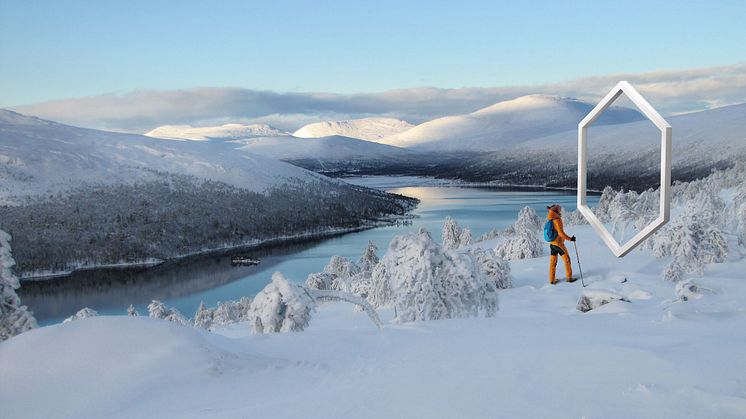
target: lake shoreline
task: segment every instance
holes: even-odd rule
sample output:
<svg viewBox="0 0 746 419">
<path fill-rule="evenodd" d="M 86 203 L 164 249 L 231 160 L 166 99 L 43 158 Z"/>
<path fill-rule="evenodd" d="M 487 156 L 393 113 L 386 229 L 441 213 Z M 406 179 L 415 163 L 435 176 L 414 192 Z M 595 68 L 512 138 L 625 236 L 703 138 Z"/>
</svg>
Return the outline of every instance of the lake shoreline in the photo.
<svg viewBox="0 0 746 419">
<path fill-rule="evenodd" d="M 168 262 L 178 261 L 200 256 L 218 256 L 237 251 L 249 251 L 261 249 L 269 249 L 286 245 L 309 242 L 343 235 L 380 227 L 394 225 L 405 220 L 416 218 L 409 213 L 399 216 L 388 216 L 379 220 L 368 222 L 361 226 L 342 228 L 334 228 L 319 232 L 314 232 L 256 240 L 235 245 L 230 245 L 191 252 L 167 258 L 150 258 L 143 260 L 128 262 L 85 265 L 77 268 L 60 271 L 25 274 L 17 275 L 20 283 L 28 283 L 54 281 L 58 281 L 79 272 L 107 269 L 119 269 L 123 270 L 141 268 L 152 268 Z"/>
</svg>

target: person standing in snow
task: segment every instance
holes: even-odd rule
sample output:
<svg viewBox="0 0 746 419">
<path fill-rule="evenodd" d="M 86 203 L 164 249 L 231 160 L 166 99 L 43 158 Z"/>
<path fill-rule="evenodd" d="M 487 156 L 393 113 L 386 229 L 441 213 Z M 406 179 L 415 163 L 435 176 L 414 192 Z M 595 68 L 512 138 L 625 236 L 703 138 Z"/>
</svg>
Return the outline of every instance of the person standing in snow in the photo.
<svg viewBox="0 0 746 419">
<path fill-rule="evenodd" d="M 577 240 L 575 236 L 570 237 L 564 231 L 561 216 L 562 209 L 560 205 L 556 204 L 547 207 L 548 211 L 547 219 L 548 221 L 545 227 L 545 238 L 547 234 L 547 226 L 550 226 L 549 220 L 555 237 L 550 241 L 550 260 L 549 279 L 551 284 L 555 284 L 558 282 L 555 276 L 556 272 L 557 259 L 557 255 L 561 256 L 563 260 L 565 268 L 567 282 L 573 282 L 576 280 L 573 276 L 571 263 L 568 251 L 564 244 L 565 240 L 573 241 Z"/>
</svg>

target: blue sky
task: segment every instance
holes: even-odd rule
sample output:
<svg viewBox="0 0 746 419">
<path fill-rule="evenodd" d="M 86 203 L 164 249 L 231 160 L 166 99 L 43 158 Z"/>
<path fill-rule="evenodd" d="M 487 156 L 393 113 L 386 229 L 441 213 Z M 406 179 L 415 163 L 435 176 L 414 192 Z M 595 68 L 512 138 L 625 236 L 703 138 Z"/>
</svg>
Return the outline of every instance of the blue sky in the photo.
<svg viewBox="0 0 746 419">
<path fill-rule="evenodd" d="M 717 66 L 746 62 L 746 1 L 543 2 L 447 2 L 381 1 L 355 2 L 291 1 L 243 2 L 135 1 L 0 1 L 0 106 L 12 106 L 113 92 L 122 93 L 140 89 L 176 89 L 200 86 L 233 87 L 281 92 L 372 92 L 420 86 L 448 88 L 528 85 L 552 83 L 588 76 Z"/>
</svg>

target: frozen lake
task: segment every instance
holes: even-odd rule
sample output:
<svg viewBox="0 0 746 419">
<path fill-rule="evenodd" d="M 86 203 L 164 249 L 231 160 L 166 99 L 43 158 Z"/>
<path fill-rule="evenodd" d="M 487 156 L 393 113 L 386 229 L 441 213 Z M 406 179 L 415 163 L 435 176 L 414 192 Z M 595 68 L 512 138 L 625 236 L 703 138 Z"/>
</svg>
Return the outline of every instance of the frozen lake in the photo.
<svg viewBox="0 0 746 419">
<path fill-rule="evenodd" d="M 68 277 L 39 284 L 26 284 L 19 290 L 23 303 L 29 306 L 41 324 L 57 323 L 83 307 L 90 307 L 102 314 L 125 314 L 128 305 L 133 303 L 141 314 L 147 314 L 147 306 L 151 300 L 157 299 L 177 308 L 187 317 L 191 317 L 201 302 L 213 307 L 217 302 L 254 295 L 268 283 L 273 272 L 280 271 L 293 280 L 304 281 L 309 273 L 321 271 L 332 255 L 340 255 L 357 260 L 370 239 L 379 247 L 379 257 L 383 256 L 392 236 L 425 227 L 438 240 L 443 219 L 447 216 L 455 218 L 461 226 L 471 228 L 474 238 L 494 228 L 503 228 L 514 222 L 520 209 L 529 205 L 544 217 L 546 204 L 558 203 L 569 210 L 575 210 L 576 195 L 574 191 L 517 190 L 486 187 L 443 186 L 413 178 L 377 178 L 349 179 L 354 183 L 372 186 L 420 199 L 421 203 L 413 213 L 418 216 L 411 225 L 382 227 L 304 243 L 288 244 L 273 248 L 241 253 L 261 259 L 261 265 L 254 267 L 230 267 L 230 256 L 200 256 L 167 263 L 150 269 L 105 269 L 77 272 Z M 589 197 L 590 204 L 594 204 L 598 197 Z"/>
</svg>

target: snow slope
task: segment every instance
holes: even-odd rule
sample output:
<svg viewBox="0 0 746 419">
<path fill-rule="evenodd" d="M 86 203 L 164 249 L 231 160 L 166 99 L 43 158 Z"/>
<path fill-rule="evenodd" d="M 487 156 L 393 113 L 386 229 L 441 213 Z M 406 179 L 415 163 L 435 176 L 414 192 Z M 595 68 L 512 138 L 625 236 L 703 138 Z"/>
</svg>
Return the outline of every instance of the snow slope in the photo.
<svg viewBox="0 0 746 419">
<path fill-rule="evenodd" d="M 405 121 L 394 118 L 373 117 L 352 120 L 332 121 L 327 121 L 306 125 L 292 134 L 297 137 L 306 138 L 313 138 L 335 136 L 342 136 L 377 142 L 382 138 L 403 132 L 415 126 Z"/>
<path fill-rule="evenodd" d="M 315 138 L 299 138 L 293 137 L 271 137 L 250 139 L 240 141 L 243 146 L 239 149 L 287 161 L 302 160 L 337 161 L 347 162 L 364 161 L 371 162 L 378 161 L 386 163 L 390 163 L 414 158 L 420 155 L 418 152 L 401 148 L 343 136 L 334 136 Z"/>
<path fill-rule="evenodd" d="M 204 141 L 213 139 L 222 140 L 232 140 L 257 137 L 289 135 L 288 133 L 279 130 L 265 124 L 254 124 L 250 125 L 234 124 L 225 124 L 220 126 L 200 127 L 193 127 L 189 125 L 167 125 L 158 127 L 143 135 L 163 139 Z"/>
<path fill-rule="evenodd" d="M 159 176 L 159 172 L 191 175 L 225 182 L 232 185 L 256 191 L 294 179 L 318 179 L 319 175 L 267 157 L 245 152 L 234 152 L 235 144 L 216 142 L 165 141 L 140 135 L 116 133 L 73 127 L 19 114 L 11 111 L 0 110 L 0 176 L 4 180 L 0 188 L 0 201 L 5 202 L 14 196 L 56 192 L 84 184 L 100 183 L 109 184 L 151 179 Z"/>
<path fill-rule="evenodd" d="M 577 236 L 587 290 L 619 294 L 631 302 L 614 302 L 584 314 L 575 309 L 583 290 L 580 283 L 548 285 L 545 278 L 549 256 L 511 262 L 515 288 L 501 291 L 498 316 L 387 325 L 379 332 L 366 316 L 343 303 L 322 306 L 305 332 L 270 335 L 250 335 L 250 326 L 242 322 L 213 335 L 191 328 L 145 318 L 103 317 L 36 329 L 0 344 L 0 402 L 7 417 L 320 417 L 379 417 L 666 418 L 695 417 L 741 418 L 746 416 L 746 352 L 746 305 L 745 260 L 709 265 L 705 277 L 695 282 L 713 291 L 685 302 L 675 301 L 674 284 L 660 280 L 660 270 L 667 260 L 653 258 L 648 252 L 635 251 L 623 259 L 614 258 L 588 226 L 569 226 L 568 231 Z M 383 319 L 391 319 L 393 312 L 382 310 Z M 482 242 L 483 247 L 493 247 L 495 242 Z"/>
<path fill-rule="evenodd" d="M 672 147 L 674 167 L 687 163 L 688 164 L 705 163 L 739 156 L 746 155 L 746 103 L 665 118 L 672 127 L 673 136 Z M 620 159 L 628 158 L 640 151 L 647 154 L 651 149 L 659 156 L 660 142 L 660 133 L 648 120 L 644 120 L 615 126 L 591 126 L 588 139 L 589 149 L 606 147 L 607 151 L 616 155 Z M 523 155 L 540 150 L 552 149 L 553 153 L 560 154 L 564 153 L 566 157 L 575 159 L 577 149 L 577 129 L 533 139 L 523 143 L 516 147 L 515 153 Z"/>
<path fill-rule="evenodd" d="M 491 151 L 514 145 L 533 138 L 571 129 L 593 108 L 591 104 L 574 99 L 547 95 L 530 95 L 498 103 L 469 114 L 443 117 L 419 125 L 409 130 L 381 139 L 381 143 L 424 150 L 456 152 L 463 151 Z M 626 108 L 612 107 L 599 119 L 598 124 L 613 124 L 638 120 L 643 116 L 635 110 Z"/>
</svg>

